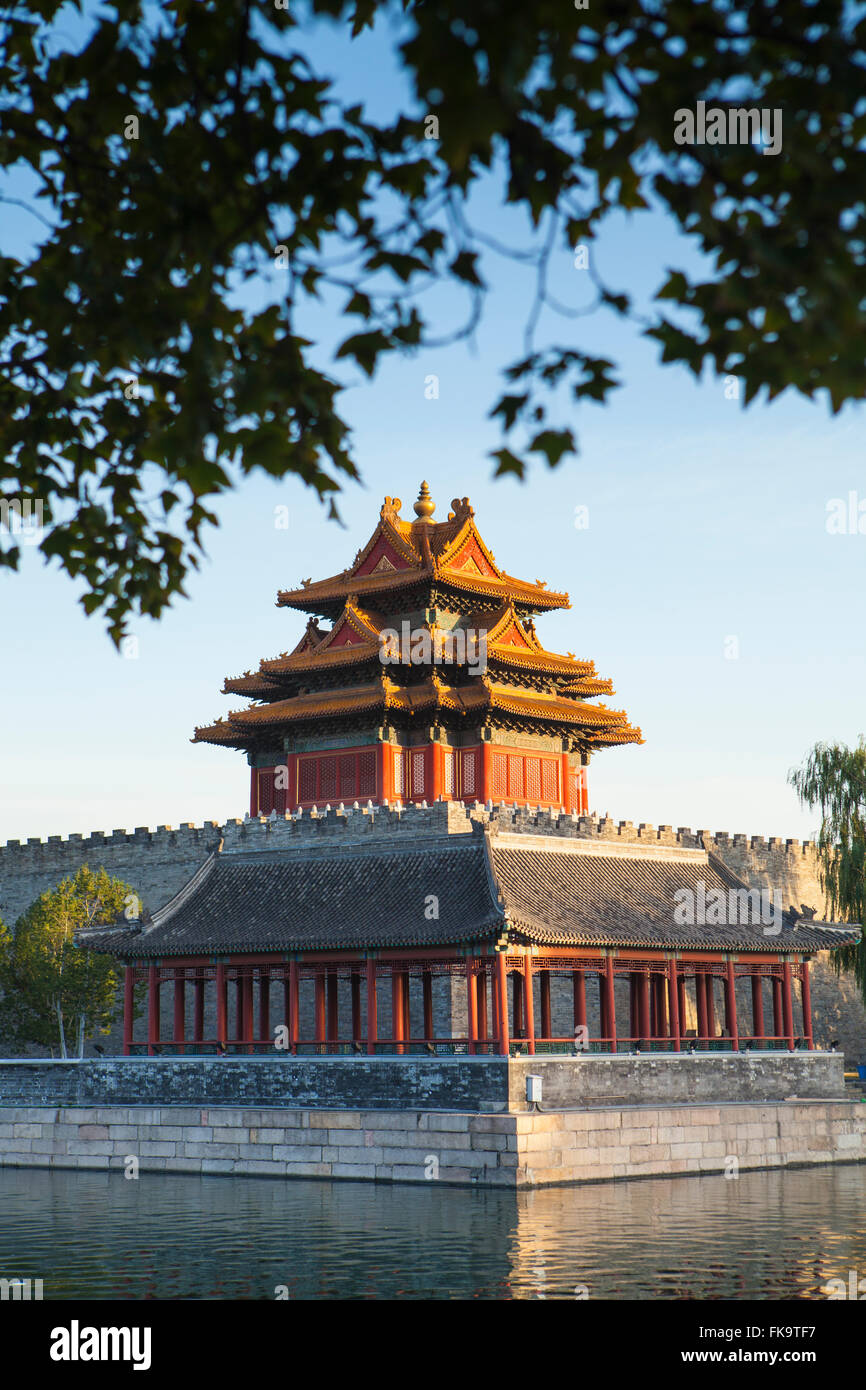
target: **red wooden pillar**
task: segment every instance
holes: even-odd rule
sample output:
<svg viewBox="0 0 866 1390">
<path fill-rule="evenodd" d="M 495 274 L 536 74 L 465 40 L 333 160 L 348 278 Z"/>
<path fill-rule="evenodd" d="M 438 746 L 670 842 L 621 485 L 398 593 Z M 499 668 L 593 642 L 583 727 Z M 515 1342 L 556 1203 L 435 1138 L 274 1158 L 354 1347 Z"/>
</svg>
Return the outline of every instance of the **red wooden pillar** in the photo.
<svg viewBox="0 0 866 1390">
<path fill-rule="evenodd" d="M 705 977 L 705 986 L 706 1010 L 708 1033 L 711 1038 L 715 1038 L 716 1034 L 715 999 L 715 991 L 714 976 L 708 973 Z"/>
<path fill-rule="evenodd" d="M 216 1028 L 218 1045 L 225 1049 L 227 1042 L 227 982 L 224 962 L 218 962 L 216 966 Z"/>
<path fill-rule="evenodd" d="M 289 967 L 289 981 L 288 986 L 289 994 L 287 1014 L 287 1020 L 289 1027 L 292 1054 L 296 1056 L 299 1038 L 299 1022 L 300 1018 L 299 1001 L 299 966 L 297 961 L 292 960 Z"/>
<path fill-rule="evenodd" d="M 551 975 L 549 970 L 539 971 L 540 989 L 541 1037 L 549 1040 L 553 1036 L 552 1023 L 551 998 Z"/>
<path fill-rule="evenodd" d="M 726 1026 L 731 1038 L 732 1050 L 739 1050 L 739 1043 L 735 983 L 735 970 L 733 960 L 729 958 L 727 962 L 725 993 L 725 1010 Z"/>
<path fill-rule="evenodd" d="M 774 973 L 773 980 L 773 1038 L 779 1038 L 784 1037 L 785 1026 L 781 1014 L 781 979 Z"/>
<path fill-rule="evenodd" d="M 430 762 L 431 772 L 430 787 L 427 792 L 427 801 L 433 801 L 440 797 L 445 798 L 444 771 L 444 750 L 441 742 L 437 739 L 431 742 L 430 749 Z"/>
<path fill-rule="evenodd" d="M 606 1029 L 613 1054 L 617 1051 L 616 1010 L 615 1002 L 613 956 L 607 955 L 605 964 Z"/>
<path fill-rule="evenodd" d="M 123 1031 L 123 1049 L 124 1055 L 130 1055 L 133 1041 L 134 1009 L 135 966 L 127 965 L 124 972 L 124 1008 Z"/>
<path fill-rule="evenodd" d="M 176 967 L 174 973 L 173 1042 L 181 1045 L 180 1049 L 183 1053 L 183 1049 L 185 1025 L 185 972 L 183 967 Z"/>
<path fill-rule="evenodd" d="M 568 754 L 564 751 L 561 756 L 560 778 L 561 782 L 561 804 L 566 812 L 570 814 L 573 809 L 571 794 L 571 781 Z"/>
<path fill-rule="evenodd" d="M 278 774 L 279 779 L 285 776 L 286 785 L 284 789 L 275 789 L 275 805 L 282 804 L 282 798 L 285 798 L 285 809 L 290 812 L 295 810 L 297 806 L 297 769 L 298 755 L 294 753 L 289 753 L 284 755 L 285 774 Z"/>
<path fill-rule="evenodd" d="M 638 987 L 639 1009 L 639 1035 L 642 1041 L 647 1041 L 651 1036 L 650 1011 L 649 1004 L 649 975 L 647 971 L 640 971 L 639 976 Z"/>
<path fill-rule="evenodd" d="M 199 1044 L 203 1043 L 204 1033 L 205 993 L 205 979 L 201 976 L 197 976 L 194 981 L 194 996 L 193 1025 L 194 1043 Z"/>
<path fill-rule="evenodd" d="M 270 971 L 266 969 L 261 969 L 259 975 L 259 1043 L 271 1043 L 270 1032 Z"/>
<path fill-rule="evenodd" d="M 533 983 L 533 964 L 531 955 L 527 953 L 523 958 L 523 990 L 525 1026 L 528 1043 L 528 1053 L 533 1056 L 535 1052 L 534 992 Z"/>
<path fill-rule="evenodd" d="M 148 971 L 148 1054 L 152 1055 L 160 1039 L 160 987 L 158 967 L 151 965 Z"/>
<path fill-rule="evenodd" d="M 699 1040 L 705 1040 L 708 1036 L 707 1001 L 705 983 L 706 985 L 706 976 L 696 972 L 695 979 L 696 1002 L 697 1008 L 697 1031 Z"/>
<path fill-rule="evenodd" d="M 499 991 L 497 969 L 496 963 L 494 959 L 491 977 L 491 1017 L 492 1033 L 494 1040 L 498 1040 L 500 1036 L 499 1009 Z"/>
<path fill-rule="evenodd" d="M 425 1041 L 430 1042 L 434 1037 L 433 1005 L 432 998 L 432 972 L 426 968 L 422 973 L 423 1032 Z"/>
<path fill-rule="evenodd" d="M 495 992 L 496 996 L 499 1049 L 501 1055 L 508 1056 L 510 1049 L 510 1040 L 509 1036 L 506 957 L 504 952 L 496 952 Z"/>
<path fill-rule="evenodd" d="M 670 959 L 667 966 L 668 982 L 668 996 L 670 1023 L 670 1036 L 673 1043 L 674 1050 L 678 1052 L 681 1050 L 681 1024 L 680 1017 L 677 963 L 675 959 Z"/>
<path fill-rule="evenodd" d="M 315 1038 L 319 1046 L 317 1050 L 323 1053 L 326 1039 L 326 1009 L 325 986 L 325 976 L 323 970 L 317 970 L 315 974 Z"/>
<path fill-rule="evenodd" d="M 327 989 L 327 1038 L 329 1042 L 337 1042 L 339 1033 L 338 990 L 338 975 L 334 972 L 328 972 L 326 979 Z"/>
<path fill-rule="evenodd" d="M 471 958 L 467 957 L 464 964 L 467 989 L 468 1050 L 470 1055 L 476 1055 L 476 1041 L 478 1028 L 477 1009 L 477 992 L 475 982 L 475 977 L 473 972 L 474 962 Z"/>
<path fill-rule="evenodd" d="M 765 1033 L 763 998 L 763 983 L 762 976 L 758 974 L 751 977 L 752 1002 L 752 1020 L 753 1034 L 756 1039 L 764 1039 Z"/>
<path fill-rule="evenodd" d="M 801 978 L 803 1025 L 803 1029 L 809 1051 L 814 1049 L 810 991 L 810 963 L 808 959 L 803 959 L 801 966 Z"/>
<path fill-rule="evenodd" d="M 586 1000 L 585 971 L 577 968 L 573 973 L 573 1025 L 575 1029 L 586 1026 Z"/>
<path fill-rule="evenodd" d="M 351 996 L 352 1034 L 353 1042 L 357 1044 L 362 1040 L 361 983 L 361 978 L 359 970 L 353 969 L 351 973 Z"/>
<path fill-rule="evenodd" d="M 367 1012 L 367 1053 L 375 1056 L 377 1039 L 377 995 L 375 961 L 372 957 L 366 960 Z"/>
<path fill-rule="evenodd" d="M 483 1051 L 487 1052 L 488 1030 L 487 985 L 487 972 L 483 960 L 480 964 L 476 977 L 477 1009 L 478 1033 L 479 1040 L 485 1044 Z"/>
<path fill-rule="evenodd" d="M 480 798 L 482 802 L 493 799 L 493 752 L 492 743 L 488 741 L 481 741 L 481 761 L 480 778 L 481 782 L 480 793 Z"/>
<path fill-rule="evenodd" d="M 794 1049 L 792 990 L 792 974 L 790 961 L 786 960 L 783 967 L 783 1011 L 784 1031 L 789 1051 Z"/>
<path fill-rule="evenodd" d="M 392 1036 L 396 1043 L 395 1050 L 396 1054 L 403 1054 L 405 1050 L 402 1041 L 404 1037 L 403 973 L 402 971 L 392 970 Z"/>
<path fill-rule="evenodd" d="M 393 751 L 390 743 L 383 741 L 378 744 L 377 752 L 378 756 L 377 777 L 378 799 L 379 803 L 383 804 L 385 800 L 391 800 L 393 781 L 391 773 L 391 762 Z"/>
</svg>

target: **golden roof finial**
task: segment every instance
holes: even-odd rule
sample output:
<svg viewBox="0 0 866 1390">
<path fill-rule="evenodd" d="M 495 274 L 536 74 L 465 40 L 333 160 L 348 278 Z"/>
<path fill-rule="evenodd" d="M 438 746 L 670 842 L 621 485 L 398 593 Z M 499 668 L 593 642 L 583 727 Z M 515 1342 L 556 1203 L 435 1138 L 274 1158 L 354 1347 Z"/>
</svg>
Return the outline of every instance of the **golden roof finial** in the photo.
<svg viewBox="0 0 866 1390">
<path fill-rule="evenodd" d="M 413 508 L 419 520 L 429 522 L 435 509 L 435 504 L 431 498 L 428 485 L 426 481 L 421 482 L 418 498 L 414 504 Z"/>
</svg>

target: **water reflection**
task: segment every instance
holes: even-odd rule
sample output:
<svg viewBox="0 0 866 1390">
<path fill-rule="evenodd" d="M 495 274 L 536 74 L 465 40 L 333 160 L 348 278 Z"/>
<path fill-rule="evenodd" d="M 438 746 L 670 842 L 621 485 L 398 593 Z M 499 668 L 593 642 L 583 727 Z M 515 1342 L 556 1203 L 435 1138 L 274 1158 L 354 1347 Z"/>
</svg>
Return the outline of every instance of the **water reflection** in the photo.
<svg viewBox="0 0 866 1390">
<path fill-rule="evenodd" d="M 441 1187 L 304 1182 L 144 1174 L 135 1182 L 113 1174 L 0 1169 L 0 1277 L 43 1278 L 46 1299 L 272 1299 L 281 1285 L 291 1298 L 576 1298 L 585 1289 L 589 1299 L 823 1299 L 822 1286 L 854 1269 L 866 1276 L 866 1166 L 743 1174 L 737 1181 L 718 1176 L 540 1190 L 517 1194 Z"/>
</svg>

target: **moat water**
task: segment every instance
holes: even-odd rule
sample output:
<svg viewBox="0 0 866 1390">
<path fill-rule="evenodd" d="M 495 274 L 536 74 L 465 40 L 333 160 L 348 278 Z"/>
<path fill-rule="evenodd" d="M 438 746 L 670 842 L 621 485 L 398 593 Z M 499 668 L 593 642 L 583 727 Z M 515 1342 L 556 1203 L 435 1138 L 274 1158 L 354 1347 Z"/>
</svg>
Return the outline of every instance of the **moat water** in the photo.
<svg viewBox="0 0 866 1390">
<path fill-rule="evenodd" d="M 446 1299 L 637 1299 L 652 1300 L 825 1299 L 828 1279 L 866 1276 L 866 1165 L 849 1165 L 740 1175 L 650 1180 L 509 1194 L 490 1190 L 419 1186 L 142 1174 L 137 1181 L 100 1173 L 0 1169 L 0 1277 L 42 1279 L 44 1299 Z"/>
</svg>

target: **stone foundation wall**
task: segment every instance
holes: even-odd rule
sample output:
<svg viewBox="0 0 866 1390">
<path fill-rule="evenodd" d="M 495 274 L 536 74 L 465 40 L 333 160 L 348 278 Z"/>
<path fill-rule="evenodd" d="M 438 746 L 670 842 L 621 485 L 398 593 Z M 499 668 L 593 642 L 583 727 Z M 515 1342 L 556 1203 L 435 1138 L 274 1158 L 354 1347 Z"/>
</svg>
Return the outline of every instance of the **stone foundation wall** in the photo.
<svg viewBox="0 0 866 1390">
<path fill-rule="evenodd" d="M 866 1107 L 850 1102 L 815 1101 L 794 1104 L 660 1107 L 567 1112 L 483 1115 L 463 1112 L 149 1107 L 134 1106 L 0 1108 L 0 1166 L 99 1169 L 137 1177 L 164 1172 L 420 1182 L 438 1182 L 515 1188 L 639 1177 L 718 1172 L 731 1176 L 737 1170 L 866 1160 Z"/>
</svg>

